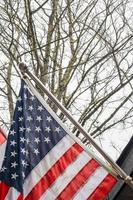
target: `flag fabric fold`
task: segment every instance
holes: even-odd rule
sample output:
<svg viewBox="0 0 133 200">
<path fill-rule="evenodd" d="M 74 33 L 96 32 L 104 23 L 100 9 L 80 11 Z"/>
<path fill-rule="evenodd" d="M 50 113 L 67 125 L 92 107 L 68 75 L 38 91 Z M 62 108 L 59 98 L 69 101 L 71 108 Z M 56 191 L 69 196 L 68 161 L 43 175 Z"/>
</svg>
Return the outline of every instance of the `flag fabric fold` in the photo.
<svg viewBox="0 0 133 200">
<path fill-rule="evenodd" d="M 59 119 L 54 117 L 53 113 L 48 106 L 44 107 L 33 94 L 29 91 L 23 80 L 21 86 L 21 87 L 15 110 L 12 124 L 9 132 L 4 161 L 0 173 L 0 200 L 59 200 L 103 200 L 118 180 L 110 174 L 95 160 L 89 155 L 84 150 L 68 133 L 62 126 Z"/>
<path fill-rule="evenodd" d="M 1 127 L 0 130 L 0 145 L 2 145 L 6 140 L 6 138 L 2 129 Z"/>
<path fill-rule="evenodd" d="M 4 131 L 3 132 L 2 128 L 0 128 L 0 168 L 1 170 L 1 166 L 2 164 L 5 151 L 6 141 L 6 137 Z"/>
</svg>

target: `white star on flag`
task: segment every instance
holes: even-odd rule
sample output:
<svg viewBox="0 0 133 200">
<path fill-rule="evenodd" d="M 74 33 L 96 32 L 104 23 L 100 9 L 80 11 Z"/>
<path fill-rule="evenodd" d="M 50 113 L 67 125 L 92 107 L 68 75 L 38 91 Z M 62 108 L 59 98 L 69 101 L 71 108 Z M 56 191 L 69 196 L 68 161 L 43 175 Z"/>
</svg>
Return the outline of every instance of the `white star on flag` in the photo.
<svg viewBox="0 0 133 200">
<path fill-rule="evenodd" d="M 27 99 L 27 95 L 25 93 L 24 95 L 25 101 Z"/>
<path fill-rule="evenodd" d="M 17 144 L 15 140 L 11 140 L 13 141 L 10 141 L 10 145 L 13 146 L 15 146 Z"/>
<path fill-rule="evenodd" d="M 11 157 L 15 157 L 16 154 L 17 156 L 17 152 L 15 150 L 11 152 Z"/>
<path fill-rule="evenodd" d="M 27 121 L 31 122 L 30 121 L 34 119 L 30 116 L 28 116 L 27 119 Z"/>
<path fill-rule="evenodd" d="M 25 140 L 28 145 L 30 142 L 29 138 L 28 138 Z"/>
<path fill-rule="evenodd" d="M 36 120 L 40 122 L 41 120 L 42 122 L 42 120 L 41 116 L 37 116 Z"/>
<path fill-rule="evenodd" d="M 38 132 L 42 131 L 41 130 L 40 127 L 35 127 L 35 131 Z"/>
<path fill-rule="evenodd" d="M 17 165 L 16 161 L 12 163 L 11 162 L 11 167 L 16 168 L 16 167 L 18 164 Z"/>
<path fill-rule="evenodd" d="M 36 137 L 34 141 L 38 144 L 40 141 L 40 140 L 37 136 L 37 139 Z"/>
<path fill-rule="evenodd" d="M 25 154 L 26 152 L 25 148 L 21 148 L 21 153 Z"/>
<path fill-rule="evenodd" d="M 15 172 L 14 174 L 11 174 L 11 179 L 15 179 L 15 181 L 18 176 Z"/>
<path fill-rule="evenodd" d="M 16 133 L 13 129 L 11 132 L 10 130 L 10 133 L 8 134 L 13 135 Z"/>
<path fill-rule="evenodd" d="M 39 153 L 38 149 L 34 149 L 34 152 L 37 156 Z"/>
<path fill-rule="evenodd" d="M 24 143 L 25 142 L 25 138 L 24 137 L 20 137 L 20 142 Z"/>
<path fill-rule="evenodd" d="M 29 133 L 31 130 L 30 126 L 29 128 L 28 126 L 26 129 L 26 133 L 27 131 Z"/>
<path fill-rule="evenodd" d="M 51 131 L 50 127 L 46 127 L 45 130 L 49 133 Z"/>
<path fill-rule="evenodd" d="M 19 121 L 23 121 L 23 117 L 19 117 Z"/>
<path fill-rule="evenodd" d="M 36 97 L 32 96 L 29 98 L 33 101 L 35 98 Z"/>
<path fill-rule="evenodd" d="M 15 123 L 14 119 L 11 124 L 11 125 L 15 124 Z"/>
<path fill-rule="evenodd" d="M 44 142 L 49 143 L 50 141 L 49 137 L 45 137 L 44 140 Z"/>
<path fill-rule="evenodd" d="M 7 169 L 7 168 L 3 166 L 0 171 L 3 172 Z"/>
<path fill-rule="evenodd" d="M 23 127 L 24 126 L 20 127 L 19 131 L 22 132 L 24 132 L 25 128 Z"/>
<path fill-rule="evenodd" d="M 52 118 L 50 116 L 45 119 L 49 122 L 53 121 L 52 120 Z"/>
<path fill-rule="evenodd" d="M 38 106 L 38 109 L 36 110 L 42 111 L 43 109 L 43 107 L 42 106 Z"/>
<path fill-rule="evenodd" d="M 28 89 L 27 85 L 24 85 L 24 89 Z"/>
<path fill-rule="evenodd" d="M 23 167 L 27 167 L 28 165 L 26 161 L 25 160 L 21 160 L 21 164 L 22 162 Z"/>
<path fill-rule="evenodd" d="M 33 106 L 29 106 L 28 110 L 33 111 Z"/>
<path fill-rule="evenodd" d="M 57 127 L 54 129 L 56 130 L 54 131 L 59 133 L 60 132 L 60 128 L 58 127 Z"/>
<path fill-rule="evenodd" d="M 22 112 L 20 111 L 22 111 L 22 107 L 20 107 L 22 106 L 18 107 L 18 111 Z"/>
<path fill-rule="evenodd" d="M 25 153 L 26 156 L 30 155 L 29 154 L 28 150 L 26 150 Z"/>
</svg>

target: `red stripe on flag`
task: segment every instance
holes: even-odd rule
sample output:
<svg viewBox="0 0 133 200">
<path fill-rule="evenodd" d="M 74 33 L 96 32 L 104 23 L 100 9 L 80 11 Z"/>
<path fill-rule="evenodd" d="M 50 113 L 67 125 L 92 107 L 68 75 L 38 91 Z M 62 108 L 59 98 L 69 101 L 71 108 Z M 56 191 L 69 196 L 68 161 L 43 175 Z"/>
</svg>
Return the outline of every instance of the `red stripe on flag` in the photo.
<svg viewBox="0 0 133 200">
<path fill-rule="evenodd" d="M 19 200 L 23 200 L 24 199 L 22 195 L 20 193 L 20 196 L 16 199 Z"/>
<path fill-rule="evenodd" d="M 1 182 L 0 185 L 0 200 L 4 200 L 10 188 L 7 184 Z"/>
<path fill-rule="evenodd" d="M 38 200 L 42 195 L 54 182 L 64 171 L 77 157 L 83 150 L 83 148 L 81 147 L 76 143 L 57 161 L 45 175 L 41 179 L 27 196 L 25 199 L 26 200 Z"/>
<path fill-rule="evenodd" d="M 89 200 L 103 200 L 106 196 L 111 190 L 116 183 L 117 183 L 117 179 L 110 174 L 109 173 L 99 185 L 96 189 L 91 195 L 88 199 Z"/>
<path fill-rule="evenodd" d="M 2 144 L 6 141 L 6 137 L 5 137 L 4 133 L 0 127 L 0 144 Z"/>
<path fill-rule="evenodd" d="M 62 192 L 56 199 L 56 200 L 60 200 L 64 199 L 71 200 L 74 195 L 86 181 L 93 173 L 99 166 L 99 165 L 96 161 L 92 159 L 92 160 L 89 161 L 85 166 L 74 178 L 67 186 Z M 99 200 L 98 198 L 97 200 Z"/>
</svg>

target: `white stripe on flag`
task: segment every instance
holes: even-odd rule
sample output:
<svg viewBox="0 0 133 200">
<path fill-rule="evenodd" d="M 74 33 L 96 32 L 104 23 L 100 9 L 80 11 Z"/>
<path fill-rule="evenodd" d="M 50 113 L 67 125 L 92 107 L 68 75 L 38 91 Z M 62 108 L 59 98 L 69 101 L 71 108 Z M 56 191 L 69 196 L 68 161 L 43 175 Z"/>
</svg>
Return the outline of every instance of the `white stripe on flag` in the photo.
<svg viewBox="0 0 133 200">
<path fill-rule="evenodd" d="M 34 168 L 26 179 L 24 183 L 24 197 L 26 197 L 32 189 L 40 180 L 47 172 L 59 159 L 75 142 L 73 139 L 71 139 L 69 135 L 66 135 L 63 139 L 59 141 L 57 145 L 44 157 L 45 158 L 41 160 L 38 165 Z"/>
<path fill-rule="evenodd" d="M 57 178 L 57 179 L 51 188 L 46 191 L 40 199 L 41 200 L 47 199 L 50 200 L 56 199 L 57 197 L 65 188 L 71 181 L 79 172 L 91 159 L 86 153 L 86 152 L 83 151 L 72 164 L 70 164 L 62 175 Z"/>
<path fill-rule="evenodd" d="M 19 198 L 20 192 L 18 192 L 15 188 L 11 187 L 8 192 L 6 196 L 5 200 L 17 200 L 18 196 Z"/>
<path fill-rule="evenodd" d="M 2 166 L 2 165 L 5 152 L 6 144 L 7 142 L 6 141 L 1 145 L 0 146 L 0 170 Z"/>
<path fill-rule="evenodd" d="M 77 193 L 73 199 L 74 200 L 86 200 L 95 190 L 100 184 L 107 175 L 108 174 L 106 170 L 101 167 L 100 167 L 98 168 L 97 168 L 95 172 L 91 175 L 85 185 L 81 188 L 80 189 Z"/>
</svg>

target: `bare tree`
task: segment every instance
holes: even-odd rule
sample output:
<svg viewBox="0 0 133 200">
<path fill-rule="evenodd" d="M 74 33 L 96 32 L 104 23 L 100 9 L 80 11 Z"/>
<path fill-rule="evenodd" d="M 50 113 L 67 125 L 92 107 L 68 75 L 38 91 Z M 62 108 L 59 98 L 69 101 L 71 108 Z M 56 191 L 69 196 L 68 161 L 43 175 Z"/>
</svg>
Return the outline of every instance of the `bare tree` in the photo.
<svg viewBox="0 0 133 200">
<path fill-rule="evenodd" d="M 18 80 L 19 74 L 17 70 L 17 66 L 19 62 L 24 61 L 28 64 L 30 68 L 49 89 L 87 130 L 90 135 L 96 137 L 113 128 L 119 126 L 126 128 L 133 124 L 133 105 L 132 101 L 133 89 L 133 62 L 132 58 L 133 50 L 133 34 L 132 23 L 133 19 L 130 0 L 92 0 L 88 1 L 84 0 L 47 0 L 43 2 L 40 0 L 1 0 L 0 7 L 1 12 L 0 17 L 0 49 L 1 53 L 0 76 L 1 83 L 0 88 L 1 101 L 6 103 L 0 107 L 2 113 L 4 109 L 6 117 L 0 116 L 0 122 L 9 125 L 7 122 L 11 122 L 14 108 L 14 103 L 17 96 L 14 86 L 14 80 Z M 72 130 L 78 137 L 80 134 L 73 126 Z M 64 116 L 60 113 L 60 117 L 64 120 L 66 120 Z M 56 113 L 57 108 L 53 107 Z M 10 120 L 8 117 L 10 113 Z"/>
</svg>

